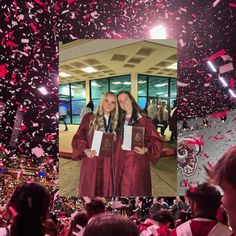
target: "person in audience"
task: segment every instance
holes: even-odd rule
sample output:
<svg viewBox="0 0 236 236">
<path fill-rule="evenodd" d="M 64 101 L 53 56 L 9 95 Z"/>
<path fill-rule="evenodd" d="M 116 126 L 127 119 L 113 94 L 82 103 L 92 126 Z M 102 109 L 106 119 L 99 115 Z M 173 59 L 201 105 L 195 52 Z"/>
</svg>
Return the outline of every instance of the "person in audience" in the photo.
<svg viewBox="0 0 236 236">
<path fill-rule="evenodd" d="M 112 195 L 112 175 L 111 171 L 112 161 L 110 156 L 98 156 L 95 150 L 91 150 L 91 147 L 93 140 L 94 131 L 97 130 L 105 132 L 112 133 L 116 136 L 116 129 L 118 121 L 118 108 L 116 96 L 113 92 L 108 91 L 104 95 L 101 100 L 94 114 L 92 112 L 85 115 L 77 131 L 72 140 L 72 160 L 82 160 L 80 172 L 79 196 L 86 196 L 90 197 L 101 196 L 107 197 Z"/>
<path fill-rule="evenodd" d="M 85 114 L 89 113 L 94 111 L 94 104 L 92 100 L 90 100 L 88 104 L 84 107 L 82 109 L 80 115 L 80 120 L 82 121 L 83 118 Z"/>
<path fill-rule="evenodd" d="M 227 213 L 228 217 L 229 224 L 232 229 L 234 233 L 235 236 L 236 234 L 236 205 L 235 203 L 236 195 L 236 146 L 232 146 L 229 150 L 225 152 L 223 156 L 212 169 L 207 169 L 207 172 L 210 178 L 209 182 L 218 185 L 222 188 L 223 192 L 222 203 Z"/>
<path fill-rule="evenodd" d="M 122 196 L 151 196 L 151 185 L 150 162 L 155 165 L 160 157 L 163 145 L 163 141 L 160 137 L 156 129 L 153 125 L 150 119 L 144 114 L 142 110 L 138 105 L 132 95 L 127 91 L 122 91 L 117 94 L 117 96 L 119 107 L 119 119 L 117 129 L 117 139 L 115 151 L 116 180 L 116 194 Z M 126 137 L 124 137 L 124 130 L 125 126 L 140 127 L 144 127 L 144 146 L 142 147 L 135 146 L 133 151 L 128 150 L 122 145 L 123 141 Z"/>
<path fill-rule="evenodd" d="M 173 107 L 170 113 L 169 130 L 170 128 L 171 134 L 170 141 L 178 140 L 177 139 L 177 100 L 174 100 L 173 103 Z"/>
<path fill-rule="evenodd" d="M 11 235 L 12 236 L 44 236 L 47 230 L 44 226 L 47 220 L 47 215 L 49 211 L 50 197 L 47 189 L 40 185 L 36 183 L 32 182 L 21 182 L 15 189 L 6 207 L 4 215 L 6 227 L 0 228 L 0 235 L 3 236 Z"/>
<path fill-rule="evenodd" d="M 89 219 L 88 222 L 89 224 L 93 219 L 95 217 L 101 215 L 101 218 L 104 215 L 105 211 L 105 205 L 101 198 L 95 198 L 90 201 L 92 202 L 87 203 L 86 206 L 86 210 L 88 218 Z M 81 229 L 81 230 L 78 234 L 78 236 L 82 236 L 84 235 L 85 227 Z"/>
<path fill-rule="evenodd" d="M 129 219 L 125 217 L 119 215 L 105 214 L 106 215 L 101 215 L 93 218 L 89 224 L 85 227 L 84 236 L 122 236 L 120 235 L 129 236 L 139 236 L 139 232 L 135 224 Z"/>
<path fill-rule="evenodd" d="M 162 137 L 165 137 L 165 131 L 168 126 L 169 118 L 169 112 L 166 107 L 166 101 L 161 101 L 161 105 L 159 109 L 158 110 L 158 120 L 161 125 L 162 125 L 161 129 L 161 133 Z"/>
<path fill-rule="evenodd" d="M 214 186 L 210 186 L 207 182 L 199 185 L 196 187 L 191 187 L 187 190 L 186 195 L 190 201 L 190 205 L 192 214 L 192 219 L 182 224 L 175 229 L 171 231 L 171 236 L 194 235 L 192 236 L 202 235 L 200 236 L 215 235 L 219 235 L 230 236 L 232 233 L 227 226 L 219 222 L 216 217 L 218 209 L 221 204 L 221 195 L 219 191 Z"/>
<path fill-rule="evenodd" d="M 149 117 L 150 117 L 155 128 L 157 128 L 158 123 L 157 112 L 158 112 L 157 101 L 156 99 L 152 99 L 152 100 L 151 104 L 148 107 L 146 115 L 147 113 Z"/>
</svg>

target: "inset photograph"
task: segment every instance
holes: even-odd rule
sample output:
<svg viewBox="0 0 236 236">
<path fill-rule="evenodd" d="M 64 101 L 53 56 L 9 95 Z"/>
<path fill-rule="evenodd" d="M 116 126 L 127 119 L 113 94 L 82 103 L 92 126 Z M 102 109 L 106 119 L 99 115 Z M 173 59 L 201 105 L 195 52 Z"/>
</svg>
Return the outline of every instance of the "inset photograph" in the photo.
<svg viewBox="0 0 236 236">
<path fill-rule="evenodd" d="M 60 45 L 59 111 L 60 115 L 59 137 L 60 169 L 59 173 L 60 195 L 67 197 L 90 196 L 131 196 L 176 195 L 176 174 L 177 164 L 176 160 L 177 118 L 176 102 L 177 70 L 177 51 L 176 40 L 78 40 Z"/>
</svg>

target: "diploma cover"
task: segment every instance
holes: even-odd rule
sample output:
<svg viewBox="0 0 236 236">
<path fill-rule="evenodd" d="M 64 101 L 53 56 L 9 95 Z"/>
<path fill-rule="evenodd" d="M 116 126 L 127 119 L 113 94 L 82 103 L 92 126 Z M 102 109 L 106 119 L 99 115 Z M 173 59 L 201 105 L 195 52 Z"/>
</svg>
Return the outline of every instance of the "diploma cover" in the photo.
<svg viewBox="0 0 236 236">
<path fill-rule="evenodd" d="M 145 130 L 144 127 L 132 126 L 132 138 L 131 147 L 133 151 L 135 146 L 142 148 L 144 147 L 144 134 Z"/>
<path fill-rule="evenodd" d="M 129 126 L 125 125 L 124 127 L 124 131 L 123 140 L 122 149 L 125 150 L 129 151 L 134 150 L 135 145 L 136 146 L 142 148 L 144 147 L 144 138 L 145 128 L 143 127 L 133 126 Z"/>
<path fill-rule="evenodd" d="M 112 155 L 112 147 L 114 138 L 114 134 L 105 132 L 99 131 L 96 130 L 94 133 L 91 150 L 95 150 L 97 154 L 95 155 L 98 156 L 106 156 L 111 157 Z"/>
</svg>

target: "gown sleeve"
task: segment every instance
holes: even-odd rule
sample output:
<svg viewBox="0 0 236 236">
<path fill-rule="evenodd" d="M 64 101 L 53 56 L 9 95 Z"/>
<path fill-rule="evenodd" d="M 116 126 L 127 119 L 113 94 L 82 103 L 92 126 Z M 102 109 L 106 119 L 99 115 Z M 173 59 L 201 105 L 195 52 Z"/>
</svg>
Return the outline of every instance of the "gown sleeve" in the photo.
<svg viewBox="0 0 236 236">
<path fill-rule="evenodd" d="M 152 164 L 155 165 L 160 158 L 161 153 L 164 145 L 164 141 L 161 138 L 156 129 L 153 125 L 150 119 L 145 117 L 145 140 L 144 138 L 145 145 L 148 149 L 148 151 L 147 155 Z"/>
<path fill-rule="evenodd" d="M 84 151 L 85 149 L 89 147 L 88 142 L 88 140 L 89 124 L 92 117 L 92 113 L 87 113 L 83 118 L 79 128 L 78 129 L 72 140 L 72 159 L 75 160 L 80 160 L 85 156 Z"/>
</svg>

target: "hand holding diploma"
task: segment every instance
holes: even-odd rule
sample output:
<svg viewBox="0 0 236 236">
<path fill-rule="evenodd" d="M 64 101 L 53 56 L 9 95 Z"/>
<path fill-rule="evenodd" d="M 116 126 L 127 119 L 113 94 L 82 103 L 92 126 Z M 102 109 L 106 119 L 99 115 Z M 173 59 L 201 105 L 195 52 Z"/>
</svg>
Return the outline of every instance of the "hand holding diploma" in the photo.
<svg viewBox="0 0 236 236">
<path fill-rule="evenodd" d="M 145 147 L 141 148 L 136 146 L 134 148 L 134 152 L 136 152 L 138 154 L 143 155 L 148 152 L 148 149 Z"/>
<path fill-rule="evenodd" d="M 87 157 L 92 158 L 95 156 L 96 156 L 96 151 L 94 150 L 89 149 L 85 149 L 84 152 L 85 153 Z"/>
</svg>

